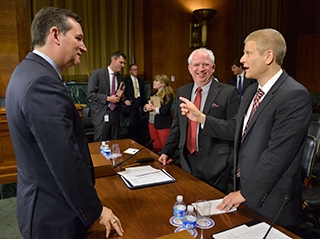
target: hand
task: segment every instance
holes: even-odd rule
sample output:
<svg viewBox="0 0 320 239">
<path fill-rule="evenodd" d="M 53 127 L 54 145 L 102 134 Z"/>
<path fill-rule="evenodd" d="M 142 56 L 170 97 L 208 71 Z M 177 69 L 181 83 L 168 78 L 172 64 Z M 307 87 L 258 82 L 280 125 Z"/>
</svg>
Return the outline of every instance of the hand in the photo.
<svg viewBox="0 0 320 239">
<path fill-rule="evenodd" d="M 228 194 L 228 195 L 224 197 L 222 202 L 217 207 L 218 211 L 219 210 L 229 211 L 232 207 L 238 208 L 236 207 L 239 207 L 241 203 L 245 202 L 247 200 L 241 195 L 240 191 L 235 191 L 237 192 L 232 192 Z"/>
<path fill-rule="evenodd" d="M 156 106 L 155 108 L 152 104 L 146 104 L 145 107 L 146 110 L 149 111 L 155 111 L 156 110 Z"/>
<path fill-rule="evenodd" d="M 107 101 L 114 103 L 118 103 L 120 101 L 120 97 L 119 97 L 116 95 L 112 95 L 107 97 Z"/>
<path fill-rule="evenodd" d="M 122 236 L 124 231 L 122 227 L 119 219 L 113 214 L 112 210 L 104 206 L 103 207 L 99 220 L 99 224 L 102 225 L 104 225 L 106 229 L 106 238 L 108 238 L 110 234 L 112 226 L 115 230 L 116 230 L 119 236 Z"/>
<path fill-rule="evenodd" d="M 187 99 L 183 97 L 179 97 L 179 101 L 180 100 L 184 102 L 180 104 L 181 114 L 184 115 L 190 119 L 190 120 L 204 124 L 206 119 L 206 115 L 201 112 L 194 104 Z"/>
<path fill-rule="evenodd" d="M 131 106 L 131 101 L 127 100 L 124 101 L 124 102 L 126 106 Z"/>
<path fill-rule="evenodd" d="M 161 154 L 161 155 L 158 160 L 160 162 L 164 165 L 170 164 L 173 160 L 172 159 L 168 159 L 170 158 L 165 154 Z"/>
</svg>

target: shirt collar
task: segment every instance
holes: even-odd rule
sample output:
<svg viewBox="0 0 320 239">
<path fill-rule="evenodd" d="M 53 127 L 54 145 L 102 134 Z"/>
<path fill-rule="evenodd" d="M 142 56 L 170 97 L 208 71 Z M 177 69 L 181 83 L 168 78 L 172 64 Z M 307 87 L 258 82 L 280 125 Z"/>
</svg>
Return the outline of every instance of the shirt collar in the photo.
<svg viewBox="0 0 320 239">
<path fill-rule="evenodd" d="M 37 50 L 33 50 L 33 53 L 38 55 L 44 59 L 55 69 L 59 76 L 62 81 L 61 71 L 60 68 L 55 61 L 50 58 L 50 57 L 43 53 Z"/>
</svg>

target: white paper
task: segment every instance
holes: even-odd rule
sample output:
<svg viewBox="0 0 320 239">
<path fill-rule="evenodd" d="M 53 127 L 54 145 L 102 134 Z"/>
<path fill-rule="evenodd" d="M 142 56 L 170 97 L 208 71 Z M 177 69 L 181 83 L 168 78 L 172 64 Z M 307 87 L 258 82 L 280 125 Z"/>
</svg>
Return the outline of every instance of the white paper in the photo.
<svg viewBox="0 0 320 239">
<path fill-rule="evenodd" d="M 125 150 L 124 153 L 131 154 L 133 155 L 134 154 L 138 152 L 140 150 L 133 148 L 129 148 Z"/>
<path fill-rule="evenodd" d="M 237 208 L 233 207 L 228 211 L 220 210 L 219 211 L 216 207 L 221 203 L 223 199 L 215 199 L 217 200 L 212 200 L 208 201 L 211 203 L 211 210 L 210 215 L 213 215 L 226 213 L 233 212 L 237 210 Z M 192 205 L 195 207 L 193 208 L 197 208 L 196 205 L 196 203 L 192 203 Z M 199 211 L 200 215 L 202 215 L 201 212 L 200 213 Z"/>
<path fill-rule="evenodd" d="M 122 176 L 132 184 L 132 186 L 139 186 L 170 181 L 175 180 L 163 171 L 159 169 L 156 169 L 149 165 L 146 166 L 130 167 L 123 171 L 118 172 L 118 174 Z"/>
<path fill-rule="evenodd" d="M 212 238 L 217 239 L 250 239 L 263 238 L 270 226 L 270 225 L 264 222 L 262 222 L 249 227 L 248 226 L 243 224 L 243 225 L 212 235 Z M 288 236 L 278 230 L 274 228 L 272 228 L 269 233 L 267 237 L 267 239 L 289 239 L 292 238 Z"/>
</svg>

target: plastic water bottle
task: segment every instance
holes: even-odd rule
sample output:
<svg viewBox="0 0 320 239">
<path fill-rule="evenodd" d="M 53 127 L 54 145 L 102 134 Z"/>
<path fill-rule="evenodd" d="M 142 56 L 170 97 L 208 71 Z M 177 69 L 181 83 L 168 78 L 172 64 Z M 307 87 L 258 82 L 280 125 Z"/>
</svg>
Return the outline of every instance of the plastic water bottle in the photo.
<svg viewBox="0 0 320 239">
<path fill-rule="evenodd" d="M 182 195 L 178 195 L 176 198 L 176 201 L 173 207 L 173 216 L 176 218 L 182 219 L 184 215 L 186 210 L 186 206 L 184 202 L 183 201 L 183 197 Z"/>
<path fill-rule="evenodd" d="M 109 160 L 111 159 L 111 150 L 108 144 L 107 145 L 105 141 L 102 141 L 102 143 L 100 147 L 100 153 L 103 155 Z"/>
<path fill-rule="evenodd" d="M 183 218 L 183 228 L 188 229 L 186 230 L 191 230 L 196 228 L 196 224 L 197 218 L 195 212 L 194 214 L 194 209 L 192 205 L 188 205 L 187 210 Z"/>
</svg>

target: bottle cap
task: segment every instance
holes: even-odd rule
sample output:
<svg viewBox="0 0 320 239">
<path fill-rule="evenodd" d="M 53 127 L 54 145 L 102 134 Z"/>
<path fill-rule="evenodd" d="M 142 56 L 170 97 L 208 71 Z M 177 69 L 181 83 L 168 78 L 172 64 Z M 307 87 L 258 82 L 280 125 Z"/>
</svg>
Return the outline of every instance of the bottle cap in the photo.
<svg viewBox="0 0 320 239">
<path fill-rule="evenodd" d="M 177 201 L 183 201 L 183 196 L 182 195 L 178 195 L 176 198 Z"/>
<path fill-rule="evenodd" d="M 188 205 L 187 207 L 187 211 L 192 212 L 193 212 L 194 209 L 192 205 Z"/>
</svg>

